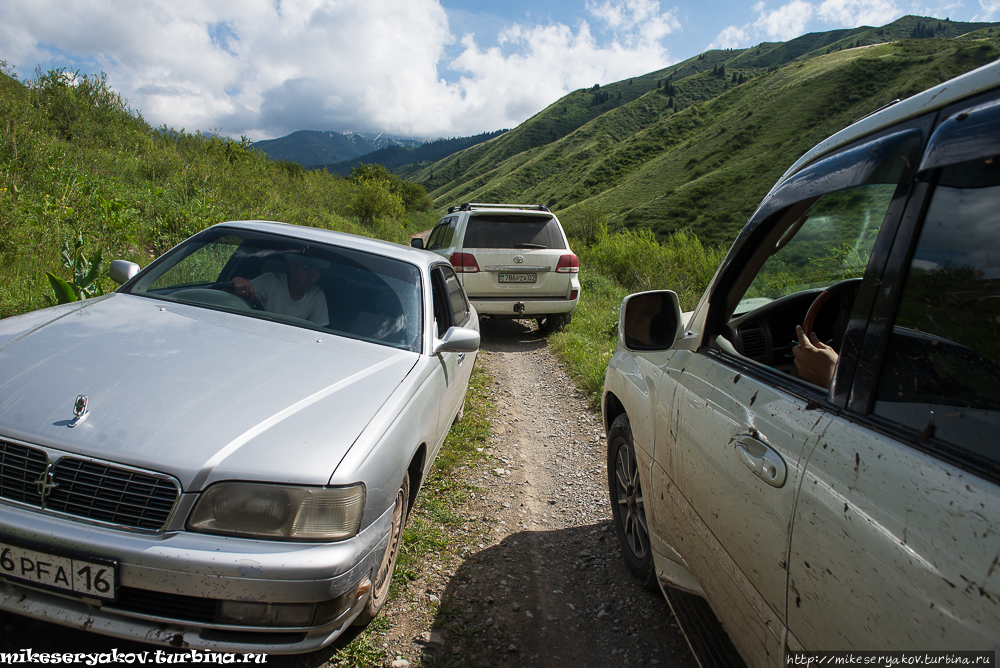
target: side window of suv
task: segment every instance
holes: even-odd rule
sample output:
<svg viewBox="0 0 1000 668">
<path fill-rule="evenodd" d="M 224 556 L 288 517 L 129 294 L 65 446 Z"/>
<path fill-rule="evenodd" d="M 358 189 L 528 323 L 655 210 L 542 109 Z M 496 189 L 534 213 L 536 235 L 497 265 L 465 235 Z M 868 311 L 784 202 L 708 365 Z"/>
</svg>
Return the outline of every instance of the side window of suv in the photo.
<svg viewBox="0 0 1000 668">
<path fill-rule="evenodd" d="M 934 192 L 909 267 L 877 387 L 874 413 L 918 432 L 917 441 L 937 439 L 994 463 L 1000 463 L 996 434 L 1000 424 L 1000 156 L 944 167 Z"/>
<path fill-rule="evenodd" d="M 441 220 L 434 228 L 428 238 L 427 250 L 437 250 L 443 248 L 448 248 L 454 244 L 454 237 L 458 216 L 451 216 Z"/>
</svg>

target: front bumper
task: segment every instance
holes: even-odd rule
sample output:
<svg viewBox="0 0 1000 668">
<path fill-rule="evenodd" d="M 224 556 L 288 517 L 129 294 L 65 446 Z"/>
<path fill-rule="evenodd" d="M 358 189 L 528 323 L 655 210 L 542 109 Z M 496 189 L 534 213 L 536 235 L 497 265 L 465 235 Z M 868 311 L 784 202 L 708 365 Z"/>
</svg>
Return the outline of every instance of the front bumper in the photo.
<svg viewBox="0 0 1000 668">
<path fill-rule="evenodd" d="M 11 506 L 0 506 L 0 539 L 55 553 L 82 555 L 116 562 L 119 574 L 116 601 L 73 598 L 14 579 L 0 579 L 0 610 L 116 637 L 176 647 L 236 652 L 297 653 L 319 649 L 333 641 L 357 616 L 368 598 L 367 592 L 357 596 L 358 587 L 378 566 L 388 543 L 392 507 L 352 540 L 323 544 L 252 540 L 183 532 L 148 535 L 84 524 Z M 317 626 L 259 626 L 220 621 L 222 601 L 334 604 L 339 614 Z"/>
</svg>

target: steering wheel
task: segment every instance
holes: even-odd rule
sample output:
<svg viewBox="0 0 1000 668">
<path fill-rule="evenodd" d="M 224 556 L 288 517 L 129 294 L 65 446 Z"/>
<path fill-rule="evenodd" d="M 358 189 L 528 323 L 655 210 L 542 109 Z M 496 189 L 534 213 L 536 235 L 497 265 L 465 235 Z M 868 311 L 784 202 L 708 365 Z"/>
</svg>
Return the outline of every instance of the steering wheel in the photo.
<svg viewBox="0 0 1000 668">
<path fill-rule="evenodd" d="M 266 311 L 265 310 L 264 306 L 256 296 L 248 295 L 236 295 L 235 287 L 232 282 L 216 282 L 207 287 L 211 289 L 224 291 L 230 293 L 246 302 L 252 310 Z"/>
<path fill-rule="evenodd" d="M 848 297 L 852 304 L 860 285 L 862 278 L 849 278 L 834 284 L 824 290 L 814 299 L 805 316 L 802 326 L 806 336 L 812 333 L 816 318 L 824 306 L 831 297 L 837 295 L 840 299 L 841 305 L 843 305 L 843 298 Z M 842 341 L 846 325 L 846 321 L 843 328 L 837 327 L 833 333 L 833 347 L 838 350 Z"/>
</svg>

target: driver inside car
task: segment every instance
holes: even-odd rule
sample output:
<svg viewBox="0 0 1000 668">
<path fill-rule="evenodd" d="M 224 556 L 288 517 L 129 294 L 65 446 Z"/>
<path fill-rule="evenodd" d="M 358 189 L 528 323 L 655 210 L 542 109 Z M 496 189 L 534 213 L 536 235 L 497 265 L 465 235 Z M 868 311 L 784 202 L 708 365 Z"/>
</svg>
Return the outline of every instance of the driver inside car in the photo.
<svg viewBox="0 0 1000 668">
<path fill-rule="evenodd" d="M 315 263 L 320 262 L 304 256 L 287 257 L 289 266 L 288 273 L 269 272 L 262 274 L 251 280 L 236 276 L 232 282 L 236 294 L 247 299 L 258 300 L 268 312 L 277 313 L 310 321 L 318 326 L 327 326 L 329 322 L 327 302 L 324 291 L 315 285 L 321 274 L 321 268 Z"/>
</svg>

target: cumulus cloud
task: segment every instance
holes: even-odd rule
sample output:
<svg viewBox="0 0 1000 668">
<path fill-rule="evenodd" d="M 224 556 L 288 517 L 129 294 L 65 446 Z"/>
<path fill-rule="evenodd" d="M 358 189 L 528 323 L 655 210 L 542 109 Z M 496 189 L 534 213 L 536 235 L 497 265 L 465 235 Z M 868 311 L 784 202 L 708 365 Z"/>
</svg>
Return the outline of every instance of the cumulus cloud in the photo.
<svg viewBox="0 0 1000 668">
<path fill-rule="evenodd" d="M 973 20 L 980 21 L 994 21 L 999 14 L 1000 16 L 1000 0 L 979 0 L 979 4 L 985 14 L 976 16 Z"/>
<path fill-rule="evenodd" d="M 24 72 L 61 65 L 108 73 L 112 85 L 153 124 L 247 135 L 255 140 L 284 135 L 298 129 L 377 131 L 418 136 L 453 136 L 512 127 L 573 89 L 620 79 L 666 66 L 671 61 L 662 39 L 680 27 L 674 15 L 654 0 L 607 0 L 586 5 L 592 23 L 533 25 L 510 24 L 499 37 L 499 47 L 481 48 L 473 35 L 451 35 L 447 14 L 438 0 L 122 0 L 75 0 L 70 11 L 62 0 L 10 0 L 0 4 L 0 57 Z"/>
<path fill-rule="evenodd" d="M 825 0 L 815 4 L 802 0 L 794 0 L 771 10 L 762 0 L 753 6 L 753 11 L 758 15 L 756 20 L 741 26 L 731 25 L 722 30 L 708 48 L 736 48 L 750 46 L 761 41 L 786 41 L 806 33 L 814 22 L 821 25 L 815 29 L 849 28 L 864 25 L 878 26 L 890 22 L 904 14 L 894 0 Z"/>
</svg>

